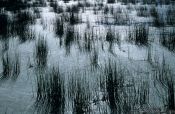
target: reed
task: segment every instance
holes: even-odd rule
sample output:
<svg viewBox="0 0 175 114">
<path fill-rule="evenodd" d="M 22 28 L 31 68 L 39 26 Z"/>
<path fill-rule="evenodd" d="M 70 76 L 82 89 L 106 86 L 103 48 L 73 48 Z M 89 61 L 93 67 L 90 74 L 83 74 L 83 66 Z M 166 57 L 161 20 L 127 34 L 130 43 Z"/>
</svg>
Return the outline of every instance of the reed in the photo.
<svg viewBox="0 0 175 114">
<path fill-rule="evenodd" d="M 49 71 L 44 73 L 40 73 L 44 71 L 39 71 L 37 75 L 37 81 L 36 79 L 37 87 L 37 93 L 36 104 L 37 108 L 42 108 L 37 110 L 42 110 L 42 113 L 49 113 L 58 114 L 56 113 L 62 114 L 64 113 L 65 103 L 65 93 L 64 82 L 61 75 L 59 71 L 59 68 L 54 67 L 50 69 L 49 70 Z"/>
<path fill-rule="evenodd" d="M 130 28 L 128 35 L 128 41 L 135 44 L 139 46 L 147 46 L 149 42 L 148 43 L 149 39 L 149 27 L 148 27 L 145 25 L 134 25 L 134 27 L 132 28 Z M 133 28 L 133 32 L 132 30 Z"/>
<path fill-rule="evenodd" d="M 47 61 L 48 49 L 47 40 L 43 37 L 39 36 L 39 38 L 36 44 L 35 43 L 35 48 L 36 62 L 38 66 L 46 66 L 47 65 Z"/>
<path fill-rule="evenodd" d="M 56 34 L 60 37 L 62 37 L 64 33 L 64 22 L 62 18 L 58 18 L 57 17 L 56 22 L 55 26 L 56 24 L 55 29 Z"/>
</svg>

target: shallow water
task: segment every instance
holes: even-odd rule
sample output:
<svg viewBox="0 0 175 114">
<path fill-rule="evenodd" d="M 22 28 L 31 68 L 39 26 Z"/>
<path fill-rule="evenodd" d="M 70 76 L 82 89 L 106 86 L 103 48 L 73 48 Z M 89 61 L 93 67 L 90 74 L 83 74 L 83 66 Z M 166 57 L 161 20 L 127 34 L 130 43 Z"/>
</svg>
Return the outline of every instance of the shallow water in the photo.
<svg viewBox="0 0 175 114">
<path fill-rule="evenodd" d="M 41 114 L 47 113 L 60 114 L 64 113 L 69 114 L 82 114 L 86 113 L 95 114 L 117 113 L 121 114 L 158 113 L 167 113 L 175 110 L 174 74 L 175 60 L 174 52 L 175 48 L 175 39 L 174 16 L 170 15 L 172 21 L 169 25 L 165 15 L 168 9 L 175 10 L 171 4 L 167 5 L 161 5 L 155 6 L 155 4 L 141 5 L 141 3 L 124 5 L 120 2 L 109 4 L 105 1 L 80 1 L 70 1 L 66 3 L 62 1 L 55 1 L 49 0 L 38 3 L 34 1 L 25 4 L 19 3 L 7 2 L 5 6 L 0 6 L 0 38 L 0 112 L 8 114 L 34 114 L 32 113 Z M 158 26 L 160 21 L 156 14 L 151 16 L 151 7 L 157 8 L 159 12 L 164 13 L 164 20 L 166 24 L 163 26 Z M 145 6 L 148 8 L 143 13 L 148 12 L 147 16 L 143 15 L 140 10 Z M 15 5 L 20 8 L 10 7 L 7 5 Z"/>
</svg>

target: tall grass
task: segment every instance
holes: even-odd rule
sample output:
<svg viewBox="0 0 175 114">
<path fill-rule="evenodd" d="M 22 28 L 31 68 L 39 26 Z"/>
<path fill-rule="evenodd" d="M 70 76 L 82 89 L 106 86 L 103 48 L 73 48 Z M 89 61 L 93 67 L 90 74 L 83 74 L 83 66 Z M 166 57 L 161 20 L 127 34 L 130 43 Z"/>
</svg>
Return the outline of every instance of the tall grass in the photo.
<svg viewBox="0 0 175 114">
<path fill-rule="evenodd" d="M 156 0 L 142 0 L 143 2 L 143 4 L 151 4 L 149 5 L 153 4 L 156 4 Z"/>
<path fill-rule="evenodd" d="M 65 34 L 66 35 L 64 41 L 64 42 L 66 49 L 66 53 L 70 53 L 70 49 L 72 44 L 75 40 L 75 32 L 74 27 L 70 26 L 67 28 L 67 30 Z"/>
<path fill-rule="evenodd" d="M 57 2 L 56 1 L 52 1 L 51 3 L 50 1 L 50 6 L 53 8 L 54 12 L 59 14 L 64 12 L 64 10 L 62 6 L 59 6 Z"/>
<path fill-rule="evenodd" d="M 8 26 L 9 28 L 8 24 L 9 26 L 8 22 L 9 20 L 7 15 L 5 14 L 1 14 L 0 12 L 0 23 L 1 21 L 0 30 L 0 35 L 5 36 L 9 35 L 8 34 Z"/>
<path fill-rule="evenodd" d="M 175 13 L 175 7 L 174 6 L 170 6 L 167 11 L 166 13 L 167 17 L 166 15 L 167 20 L 166 18 L 167 22 L 167 24 L 171 26 L 175 25 L 175 16 L 174 11 Z"/>
<path fill-rule="evenodd" d="M 36 80 L 37 86 L 37 95 L 36 102 L 37 108 L 42 108 L 38 110 L 40 111 L 41 109 L 43 114 L 44 113 L 60 114 L 64 113 L 65 103 L 65 93 L 64 82 L 61 75 L 59 71 L 59 68 L 54 67 L 50 69 L 46 72 L 41 71 L 39 73 L 38 71 L 37 78 L 37 82 Z"/>
<path fill-rule="evenodd" d="M 43 37 L 39 36 L 39 40 L 38 38 L 36 45 L 35 44 L 35 48 L 36 62 L 38 66 L 46 66 L 47 64 L 47 60 L 48 50 L 47 39 L 46 41 L 45 37 Z"/>
<path fill-rule="evenodd" d="M 85 89 L 86 89 L 88 88 L 83 88 L 83 85 L 81 83 L 83 82 L 77 82 L 77 87 L 74 99 L 74 102 L 73 107 L 74 105 L 73 109 L 73 113 L 78 114 L 82 114 L 90 112 L 89 111 L 89 103 L 88 105 L 89 101 L 89 96 L 87 94 Z"/>
<path fill-rule="evenodd" d="M 91 52 L 92 48 L 92 41 L 93 43 L 92 34 L 89 32 L 85 32 L 84 35 L 84 48 L 86 52 Z"/>
<path fill-rule="evenodd" d="M 115 3 L 115 0 L 107 0 L 107 3 L 111 4 Z"/>
<path fill-rule="evenodd" d="M 3 70 L 3 74 L 2 79 L 6 79 L 10 77 L 11 75 L 12 69 L 12 65 L 10 59 L 10 55 L 7 53 L 3 55 L 2 60 Z"/>
<path fill-rule="evenodd" d="M 138 90 L 138 95 L 139 93 L 138 97 L 139 95 L 138 99 L 139 103 L 138 104 L 142 107 L 144 107 L 144 105 L 148 105 L 149 103 L 149 86 L 148 82 L 142 82 L 140 85 L 140 86 Z"/>
<path fill-rule="evenodd" d="M 27 8 L 28 6 L 29 8 L 29 5 L 27 1 L 25 0 L 2 0 L 0 3 L 1 4 L 0 7 L 3 7 L 10 11 L 14 11 Z"/>
<path fill-rule="evenodd" d="M 115 35 L 111 28 L 107 31 L 106 37 L 106 41 L 109 42 L 109 50 L 112 50 L 114 41 L 115 39 Z"/>
<path fill-rule="evenodd" d="M 38 1 L 33 1 L 33 5 L 31 6 L 36 7 L 46 7 L 46 5 L 47 5 L 45 0 L 36 0 Z"/>
<path fill-rule="evenodd" d="M 157 90 L 159 95 L 163 100 L 163 103 L 165 107 L 168 111 L 171 110 L 175 110 L 175 92 L 174 88 L 175 88 L 174 82 L 175 84 L 174 79 L 174 75 L 171 69 L 167 63 L 166 64 L 165 58 L 163 55 L 163 59 L 161 63 L 157 63 L 156 66 L 154 74 L 154 76 L 156 80 L 157 83 L 158 81 L 159 85 L 157 86 L 159 86 Z M 162 91 L 163 89 L 164 93 L 163 95 Z"/>
<path fill-rule="evenodd" d="M 21 65 L 20 67 L 21 64 L 19 56 L 19 54 L 15 52 L 14 56 L 10 56 L 10 53 L 8 52 L 6 53 L 4 53 L 2 59 L 2 70 L 3 70 L 1 79 L 4 80 L 2 79 L 7 79 L 11 78 L 16 80 L 20 73 L 20 69 Z"/>
<path fill-rule="evenodd" d="M 120 13 L 114 13 L 114 24 L 121 25 L 127 25 L 129 21 L 130 21 L 129 16 L 127 11 Z"/>
<path fill-rule="evenodd" d="M 145 6 L 139 6 L 137 9 L 137 16 L 144 17 L 148 17 L 149 15 L 148 8 Z"/>
<path fill-rule="evenodd" d="M 150 10 L 150 15 L 154 18 L 156 18 L 158 16 L 158 12 L 156 6 L 151 6 L 149 12 Z"/>
<path fill-rule="evenodd" d="M 131 27 L 129 31 L 128 38 L 129 42 L 131 42 L 135 44 L 140 46 L 144 46 L 148 45 L 149 41 L 148 43 L 149 39 L 149 28 L 145 25 L 135 25 L 132 29 Z"/>
<path fill-rule="evenodd" d="M 126 5 L 130 3 L 134 4 L 138 3 L 138 0 L 118 0 L 118 2 L 122 2 L 125 6 Z"/>
<path fill-rule="evenodd" d="M 25 24 L 23 25 L 30 24 L 34 24 L 35 22 L 34 18 L 35 20 L 35 18 L 33 14 L 30 14 L 32 13 L 28 10 L 24 11 L 21 11 L 17 12 L 16 19 L 16 23 L 19 24 Z"/>
<path fill-rule="evenodd" d="M 169 50 L 174 52 L 175 50 L 175 29 L 170 30 L 172 29 L 168 30 L 170 29 L 166 30 L 165 29 L 165 28 L 163 28 L 160 34 L 160 43 L 165 47 L 169 49 Z"/>
<path fill-rule="evenodd" d="M 135 81 L 133 77 L 132 79 L 132 74 L 126 68 L 121 66 L 121 64 L 117 64 L 116 62 L 109 60 L 107 64 L 105 64 L 104 71 L 105 78 L 105 83 L 107 95 L 107 101 L 111 110 L 111 113 L 115 113 L 113 114 L 120 113 L 134 113 L 138 111 L 134 110 L 139 107 L 139 109 L 143 108 L 146 104 L 148 107 L 149 103 L 149 95 L 150 97 L 149 83 L 145 81 L 139 82 Z M 128 79 L 129 77 L 131 79 Z M 127 77 L 128 75 L 128 78 Z"/>
<path fill-rule="evenodd" d="M 75 13 L 79 13 L 80 9 L 78 5 L 74 5 L 67 7 L 66 11 L 68 12 Z"/>
<path fill-rule="evenodd" d="M 64 33 L 64 22 L 62 18 L 58 18 L 57 17 L 56 22 L 55 26 L 56 24 L 55 28 L 56 34 L 60 37 L 62 37 Z"/>
<path fill-rule="evenodd" d="M 15 81 L 18 77 L 21 71 L 21 62 L 19 53 L 16 52 L 14 55 L 14 59 L 12 63 L 12 74 L 14 80 L 15 78 Z"/>
<path fill-rule="evenodd" d="M 62 0 L 66 3 L 67 3 L 71 0 Z"/>
<path fill-rule="evenodd" d="M 79 13 L 70 13 L 69 16 L 70 14 L 69 21 L 71 25 L 77 24 L 81 22 L 81 19 Z"/>
<path fill-rule="evenodd" d="M 97 49 L 94 49 L 93 53 L 90 59 L 91 61 L 92 66 L 96 68 L 97 68 L 99 63 L 98 62 L 99 58 L 99 54 L 97 53 L 99 53 Z"/>
<path fill-rule="evenodd" d="M 165 26 L 166 22 L 165 24 L 165 21 L 163 17 L 163 13 L 162 15 L 158 10 L 159 9 L 154 8 L 151 10 L 151 14 L 153 17 L 153 25 L 157 27 L 160 27 Z"/>
<path fill-rule="evenodd" d="M 124 71 L 118 69 L 118 68 L 117 64 L 113 63 L 110 60 L 109 63 L 106 65 L 105 66 L 106 83 L 106 90 L 108 94 L 109 105 L 110 109 L 111 107 L 112 113 L 117 113 L 117 110 L 121 110 L 117 108 L 119 107 L 118 106 L 120 105 L 120 96 L 121 92 L 120 94 L 121 91 L 124 87 Z"/>
<path fill-rule="evenodd" d="M 114 44 L 115 43 L 117 43 L 120 49 L 121 39 L 119 32 L 115 31 L 115 32 L 111 29 L 113 28 L 109 28 L 106 35 L 106 41 L 109 42 L 109 49 L 111 52 Z"/>
<path fill-rule="evenodd" d="M 21 42 L 25 42 L 26 40 L 30 40 L 34 38 L 33 30 L 32 32 L 29 28 L 29 24 L 30 25 L 35 23 L 35 17 L 34 15 L 29 12 L 31 11 L 19 11 L 18 13 L 17 11 L 17 15 L 16 13 L 13 18 L 15 19 L 10 23 L 10 34 L 14 36 L 18 36 L 19 37 Z"/>
<path fill-rule="evenodd" d="M 109 6 L 106 5 L 103 10 L 105 10 L 103 12 L 104 14 L 108 14 L 109 12 Z"/>
</svg>

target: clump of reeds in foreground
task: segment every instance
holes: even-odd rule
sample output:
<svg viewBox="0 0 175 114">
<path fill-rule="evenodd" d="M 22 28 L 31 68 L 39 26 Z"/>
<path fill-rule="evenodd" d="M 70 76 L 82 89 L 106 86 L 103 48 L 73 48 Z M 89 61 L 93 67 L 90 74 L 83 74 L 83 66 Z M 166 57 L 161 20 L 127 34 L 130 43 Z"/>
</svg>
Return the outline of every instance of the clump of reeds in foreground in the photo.
<svg viewBox="0 0 175 114">
<path fill-rule="evenodd" d="M 124 87 L 124 70 L 119 70 L 117 64 L 113 63 L 111 62 L 113 61 L 109 61 L 109 63 L 105 65 L 105 69 L 106 83 L 106 89 L 108 96 L 109 106 L 112 112 L 113 113 L 117 113 L 117 110 L 120 110 L 118 106 L 120 106 L 120 99 L 121 91 Z"/>
<path fill-rule="evenodd" d="M 36 80 L 37 86 L 37 92 L 36 105 L 38 109 L 38 111 L 42 111 L 40 112 L 45 113 L 60 114 L 64 113 L 65 103 L 65 91 L 63 78 L 60 73 L 59 68 L 56 68 L 54 67 L 50 69 L 47 71 L 48 72 L 42 73 L 43 71 L 38 72 L 37 77 L 37 82 Z"/>
<path fill-rule="evenodd" d="M 76 71 L 70 72 L 68 82 L 68 98 L 70 102 L 71 100 L 71 105 L 73 110 L 73 114 L 79 114 L 90 113 L 90 97 L 91 93 L 90 95 L 91 90 L 89 84 L 90 82 L 87 80 L 86 76 L 88 75 L 86 70 L 82 71 L 84 72 L 78 71 L 78 72 Z"/>
<path fill-rule="evenodd" d="M 111 113 L 133 113 L 136 111 L 135 109 L 138 105 L 140 109 L 141 108 L 149 103 L 149 87 L 148 83 L 144 82 L 144 81 L 139 84 L 141 85 L 138 85 L 128 70 L 119 63 L 118 65 L 115 61 L 109 60 L 107 64 L 106 63 L 104 68 L 105 82 L 107 83 L 105 83 L 107 95 L 107 103 L 108 103 L 111 110 Z M 128 76 L 129 79 L 125 78 Z"/>
<path fill-rule="evenodd" d="M 76 82 L 76 86 L 75 91 L 73 103 L 73 113 L 77 114 L 81 114 L 88 113 L 89 111 L 89 100 L 90 100 L 89 98 L 88 93 L 89 92 L 85 91 L 89 89 L 84 87 L 86 86 L 83 85 L 83 80 L 81 83 L 80 80 L 77 80 Z"/>
</svg>

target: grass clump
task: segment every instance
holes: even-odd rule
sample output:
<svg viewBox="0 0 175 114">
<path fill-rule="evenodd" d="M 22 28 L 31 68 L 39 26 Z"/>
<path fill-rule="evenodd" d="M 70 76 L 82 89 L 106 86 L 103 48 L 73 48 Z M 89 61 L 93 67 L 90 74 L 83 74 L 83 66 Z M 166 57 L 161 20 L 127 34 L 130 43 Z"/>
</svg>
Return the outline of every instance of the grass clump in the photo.
<svg viewBox="0 0 175 114">
<path fill-rule="evenodd" d="M 73 109 L 73 113 L 78 114 L 83 114 L 88 112 L 89 110 L 89 103 L 88 105 L 89 101 L 89 97 L 85 94 L 86 92 L 85 91 L 85 87 L 84 89 L 80 83 L 82 82 L 77 82 L 77 87 L 74 100 L 74 104 L 73 107 L 74 105 Z"/>
<path fill-rule="evenodd" d="M 9 25 L 8 20 L 9 22 L 8 16 L 5 14 L 1 14 L 0 12 L 0 23 L 1 21 L 0 30 L 0 35 L 5 36 L 9 35 L 8 34 Z"/>
<path fill-rule="evenodd" d="M 42 113 L 49 113 L 58 114 L 62 114 L 64 113 L 65 103 L 65 93 L 64 82 L 58 68 L 52 67 L 48 72 L 43 74 L 42 71 L 37 74 L 37 96 L 36 103 L 38 108 L 42 108 L 39 110 L 42 110 Z"/>
<path fill-rule="evenodd" d="M 57 18 L 56 23 L 56 27 L 55 28 L 56 34 L 60 37 L 62 37 L 64 33 L 64 22 L 62 18 Z"/>
<path fill-rule="evenodd" d="M 70 14 L 69 21 L 71 25 L 73 25 L 77 24 L 81 22 L 81 20 L 78 13 L 70 13 L 69 16 Z"/>
<path fill-rule="evenodd" d="M 10 59 L 10 57 L 8 53 L 4 54 L 4 55 L 2 59 L 3 71 L 3 77 L 1 78 L 5 79 L 11 76 L 12 69 L 12 65 Z"/>
<path fill-rule="evenodd" d="M 11 78 L 15 79 L 19 76 L 20 72 L 20 66 L 21 62 L 20 61 L 19 54 L 17 53 L 14 54 L 14 56 L 10 56 L 10 53 L 9 52 L 5 53 L 4 52 L 2 59 L 2 71 L 3 69 L 1 78 L 2 80 Z"/>
<path fill-rule="evenodd" d="M 66 49 L 67 53 L 70 53 L 70 49 L 72 44 L 75 40 L 76 36 L 75 37 L 75 32 L 74 27 L 70 26 L 67 28 L 66 34 L 65 32 L 66 36 L 65 37 L 64 42 Z"/>
<path fill-rule="evenodd" d="M 115 2 L 115 0 L 107 0 L 107 3 L 112 4 L 116 3 Z"/>
<path fill-rule="evenodd" d="M 39 37 L 39 38 L 35 46 L 36 61 L 37 65 L 40 66 L 46 66 L 47 62 L 47 60 L 48 48 L 46 39 L 43 37 Z"/>
<path fill-rule="evenodd" d="M 148 17 L 149 16 L 148 9 L 146 6 L 140 6 L 137 10 L 137 16 L 144 17 Z"/>
<path fill-rule="evenodd" d="M 161 33 L 160 36 L 160 42 L 163 46 L 167 48 L 171 51 L 175 52 L 175 29 L 166 31 L 165 28 L 163 28 Z"/>
<path fill-rule="evenodd" d="M 143 46 L 144 44 L 144 46 L 148 45 L 149 37 L 149 28 L 145 25 L 135 25 L 132 32 L 132 30 L 129 30 L 129 34 L 128 38 L 129 42 L 135 43 L 136 45 Z"/>
<path fill-rule="evenodd" d="M 170 9 L 169 7 L 166 13 L 167 13 L 166 16 L 167 14 L 166 19 L 167 17 L 166 21 L 167 19 L 167 24 L 171 26 L 174 26 L 175 24 L 175 16 L 174 11 L 175 13 L 175 7 L 174 6 L 170 6 Z"/>
<path fill-rule="evenodd" d="M 124 71 L 118 69 L 116 64 L 115 63 L 113 64 L 110 60 L 109 63 L 106 65 L 105 66 L 106 83 L 106 90 L 108 95 L 109 107 L 110 107 L 112 112 L 115 113 L 117 112 L 118 109 L 119 111 L 118 107 L 120 104 L 120 96 L 121 92 L 120 94 L 121 91 L 124 87 Z"/>
<path fill-rule="evenodd" d="M 175 89 L 174 75 L 171 69 L 167 63 L 166 64 L 165 58 L 163 55 L 163 59 L 161 63 L 157 63 L 155 69 L 154 76 L 156 80 L 154 81 L 157 82 L 158 82 L 156 86 L 158 85 L 157 90 L 160 97 L 161 98 L 162 98 L 164 106 L 167 110 L 168 111 L 175 110 L 175 92 L 174 87 Z"/>
</svg>

